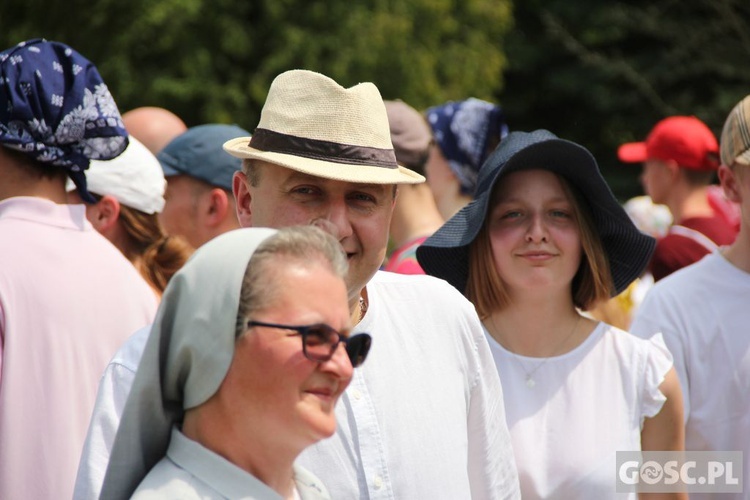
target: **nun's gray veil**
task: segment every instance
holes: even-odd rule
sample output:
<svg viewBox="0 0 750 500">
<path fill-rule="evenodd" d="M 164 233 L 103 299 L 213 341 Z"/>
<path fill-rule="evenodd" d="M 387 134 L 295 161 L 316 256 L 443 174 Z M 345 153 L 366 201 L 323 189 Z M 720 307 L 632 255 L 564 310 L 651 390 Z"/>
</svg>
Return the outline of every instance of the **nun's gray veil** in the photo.
<svg viewBox="0 0 750 500">
<path fill-rule="evenodd" d="M 217 391 L 230 366 L 234 351 L 236 325 L 242 282 L 249 260 L 259 244 L 275 233 L 275 229 L 259 228 L 246 228 L 231 231 L 217 237 L 200 247 L 180 271 L 174 275 L 165 291 L 117 431 L 105 476 L 101 497 L 109 499 L 129 498 L 151 468 L 166 454 L 172 426 L 182 421 L 184 412 L 205 402 Z"/>
</svg>

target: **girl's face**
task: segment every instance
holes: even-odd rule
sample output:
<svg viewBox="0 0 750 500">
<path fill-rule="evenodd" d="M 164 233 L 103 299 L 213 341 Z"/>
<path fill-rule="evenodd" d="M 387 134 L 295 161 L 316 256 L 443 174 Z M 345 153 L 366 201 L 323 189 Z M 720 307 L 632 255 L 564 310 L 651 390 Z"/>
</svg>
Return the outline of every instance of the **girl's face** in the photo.
<svg viewBox="0 0 750 500">
<path fill-rule="evenodd" d="M 559 177 L 547 170 L 533 169 L 506 174 L 497 184 L 487 222 L 495 266 L 511 296 L 528 291 L 539 294 L 561 291 L 571 294 L 571 284 L 581 262 L 582 250 L 579 223 L 576 218 L 572 201 L 568 198 Z"/>
</svg>

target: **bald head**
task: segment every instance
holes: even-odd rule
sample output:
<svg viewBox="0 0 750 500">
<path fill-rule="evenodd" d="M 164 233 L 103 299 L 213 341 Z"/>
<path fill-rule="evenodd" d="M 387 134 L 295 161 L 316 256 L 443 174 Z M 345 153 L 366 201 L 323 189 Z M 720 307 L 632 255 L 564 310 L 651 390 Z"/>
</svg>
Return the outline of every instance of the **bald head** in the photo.
<svg viewBox="0 0 750 500">
<path fill-rule="evenodd" d="M 122 114 L 123 121 L 128 132 L 142 142 L 153 154 L 157 154 L 162 149 L 174 138 L 187 130 L 186 124 L 175 114 L 163 108 L 155 107 L 139 107 Z"/>
</svg>

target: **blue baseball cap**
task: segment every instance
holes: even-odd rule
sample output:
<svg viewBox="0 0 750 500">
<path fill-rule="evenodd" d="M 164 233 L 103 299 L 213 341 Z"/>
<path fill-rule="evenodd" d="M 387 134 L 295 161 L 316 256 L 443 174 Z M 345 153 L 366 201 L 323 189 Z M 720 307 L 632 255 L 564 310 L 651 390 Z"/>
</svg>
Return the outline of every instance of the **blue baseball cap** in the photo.
<svg viewBox="0 0 750 500">
<path fill-rule="evenodd" d="M 226 153 L 223 149 L 223 145 L 226 141 L 240 137 L 247 137 L 252 134 L 236 125 L 214 124 L 207 124 L 192 127 L 172 140 L 157 156 L 162 168 L 165 177 L 180 175 L 185 175 L 199 179 L 211 185 L 231 191 L 233 174 L 241 168 L 241 160 Z"/>
</svg>

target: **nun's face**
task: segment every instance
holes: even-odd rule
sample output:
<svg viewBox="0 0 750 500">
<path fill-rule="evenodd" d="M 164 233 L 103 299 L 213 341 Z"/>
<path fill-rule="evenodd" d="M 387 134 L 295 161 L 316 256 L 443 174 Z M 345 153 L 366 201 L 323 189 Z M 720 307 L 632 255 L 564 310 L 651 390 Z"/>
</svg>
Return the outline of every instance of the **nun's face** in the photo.
<svg viewBox="0 0 750 500">
<path fill-rule="evenodd" d="M 503 177 L 496 188 L 495 203 L 489 213 L 489 231 L 496 269 L 511 294 L 527 291 L 534 295 L 541 293 L 548 294 L 552 292 L 571 293 L 571 283 L 578 269 L 582 256 L 582 249 L 579 225 L 575 217 L 573 205 L 567 196 L 560 179 L 549 170 L 533 169 L 510 173 Z"/>
<path fill-rule="evenodd" d="M 232 364 L 220 390 L 229 390 L 235 419 L 276 446 L 299 452 L 305 447 L 336 432 L 334 406 L 351 379 L 353 372 L 344 344 L 340 343 L 329 360 L 320 362 L 310 360 L 303 355 L 302 337 L 297 331 L 254 325 L 238 340 Z M 279 292 L 273 299 L 273 306 L 254 314 L 250 321 L 297 326 L 323 323 L 347 335 L 350 320 L 345 283 L 316 261 L 305 263 L 280 261 L 273 275 L 273 288 Z"/>
</svg>

